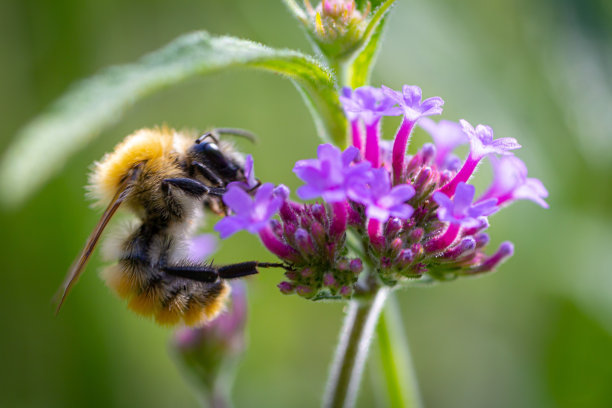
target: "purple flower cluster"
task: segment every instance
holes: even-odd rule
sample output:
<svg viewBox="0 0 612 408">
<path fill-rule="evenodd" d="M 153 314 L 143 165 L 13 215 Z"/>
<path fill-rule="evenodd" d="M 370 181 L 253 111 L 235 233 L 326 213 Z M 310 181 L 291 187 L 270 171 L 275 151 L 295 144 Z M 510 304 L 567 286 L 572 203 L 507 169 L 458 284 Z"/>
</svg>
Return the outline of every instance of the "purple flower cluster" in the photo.
<svg viewBox="0 0 612 408">
<path fill-rule="evenodd" d="M 243 191 L 229 190 L 223 200 L 236 214 L 221 221 L 216 228 L 225 236 L 239 228 L 259 233 L 263 244 L 288 265 L 287 280 L 278 285 L 283 293 L 295 293 L 308 298 L 350 297 L 354 293 L 363 264 L 374 270 L 380 282 L 390 286 L 415 280 L 429 281 L 444 280 L 491 271 L 514 252 L 510 242 L 502 243 L 497 252 L 489 256 L 483 252 L 490 239 L 484 231 L 489 225 L 488 216 L 517 199 L 529 199 L 546 208 L 547 191 L 539 180 L 527 177 L 527 170 L 523 162 L 511 153 L 521 147 L 514 138 L 494 139 L 492 129 L 484 125 L 473 126 L 463 119 L 458 123 L 442 120 L 437 123 L 426 117 L 442 113 L 443 100 L 437 96 L 423 100 L 420 87 L 405 85 L 401 92 L 386 88 L 363 87 L 353 90 L 345 88 L 340 98 L 352 130 L 352 145 L 343 151 L 330 144 L 319 145 L 317 159 L 299 160 L 293 170 L 304 183 L 296 192 L 302 200 L 321 198 L 323 203 L 305 204 L 289 201 L 287 188 L 276 189 L 270 184 L 263 184 L 252 199 Z M 477 199 L 474 185 L 467 184 L 481 160 L 490 157 L 494 172 L 493 184 Z M 426 143 L 412 156 L 406 154 L 411 133 L 417 123 L 432 136 L 434 144 Z M 380 122 L 383 117 L 404 115 L 393 141 L 381 141 Z M 464 162 L 453 154 L 454 148 L 468 142 L 470 150 Z M 280 221 L 270 219 L 280 209 Z"/>
</svg>

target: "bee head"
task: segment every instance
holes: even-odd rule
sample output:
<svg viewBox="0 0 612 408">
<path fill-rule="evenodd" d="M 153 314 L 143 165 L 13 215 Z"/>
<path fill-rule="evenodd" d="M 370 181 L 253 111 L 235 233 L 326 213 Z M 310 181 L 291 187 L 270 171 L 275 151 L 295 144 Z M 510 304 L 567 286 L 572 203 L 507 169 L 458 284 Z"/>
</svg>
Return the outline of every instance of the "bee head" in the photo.
<svg viewBox="0 0 612 408">
<path fill-rule="evenodd" d="M 237 180 L 240 176 L 242 169 L 233 156 L 230 152 L 225 153 L 224 145 L 219 143 L 217 139 L 210 134 L 206 134 L 196 140 L 194 144 L 189 151 L 190 155 L 194 161 L 200 163 L 224 180 L 228 182 Z"/>
</svg>

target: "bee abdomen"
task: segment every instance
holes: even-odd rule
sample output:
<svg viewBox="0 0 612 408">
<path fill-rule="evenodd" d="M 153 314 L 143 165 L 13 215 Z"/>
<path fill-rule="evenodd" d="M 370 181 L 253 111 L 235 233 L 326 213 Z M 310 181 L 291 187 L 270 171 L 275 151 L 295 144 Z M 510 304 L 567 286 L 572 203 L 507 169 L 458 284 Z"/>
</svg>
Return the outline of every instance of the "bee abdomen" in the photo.
<svg viewBox="0 0 612 408">
<path fill-rule="evenodd" d="M 229 287 L 224 281 L 218 280 L 213 283 L 203 283 L 175 277 L 166 274 L 158 268 L 154 268 L 134 259 L 123 259 L 116 264 L 105 269 L 102 275 L 108 286 L 120 296 L 128 301 L 128 307 L 137 313 L 149 317 L 154 317 L 158 323 L 166 325 L 174 325 L 182 322 L 189 326 L 201 324 L 211 320 L 223 309 L 226 299 L 229 294 Z"/>
</svg>

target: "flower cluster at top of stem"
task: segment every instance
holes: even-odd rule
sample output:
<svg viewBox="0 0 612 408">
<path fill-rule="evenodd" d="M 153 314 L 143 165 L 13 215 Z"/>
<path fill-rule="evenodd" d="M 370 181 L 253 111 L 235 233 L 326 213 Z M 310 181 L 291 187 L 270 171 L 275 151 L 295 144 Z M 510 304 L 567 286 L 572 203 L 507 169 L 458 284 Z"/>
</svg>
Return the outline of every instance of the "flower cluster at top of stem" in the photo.
<svg viewBox="0 0 612 408">
<path fill-rule="evenodd" d="M 224 219 L 215 227 L 225 236 L 242 229 L 258 233 L 264 245 L 287 264 L 286 280 L 278 284 L 281 291 L 312 299 L 331 298 L 348 298 L 359 292 L 361 272 L 365 263 L 375 274 L 380 284 L 391 286 L 417 281 L 442 281 L 491 271 L 514 252 L 512 243 L 506 241 L 490 256 L 483 252 L 490 238 L 484 231 L 489 225 L 488 216 L 517 199 L 529 199 L 546 208 L 547 191 L 539 180 L 527 177 L 527 167 L 511 152 L 521 147 L 514 138 L 494 139 L 492 129 L 484 125 L 473 126 L 463 119 L 458 123 L 443 120 L 436 123 L 428 117 L 442 113 L 443 99 L 436 97 L 422 100 L 420 87 L 405 85 L 401 91 L 366 86 L 353 90 L 345 88 L 339 96 L 352 129 L 352 145 L 344 151 L 330 144 L 319 145 L 316 159 L 299 160 L 293 172 L 306 183 L 296 191 L 302 200 L 321 198 L 322 202 L 307 204 L 290 201 L 287 187 L 264 184 L 252 198 L 239 187 L 231 187 L 223 199 L 235 214 Z M 492 185 L 475 200 L 475 187 L 467 183 L 484 157 L 490 157 L 494 173 Z M 417 123 L 431 135 L 435 144 L 426 143 L 412 157 L 406 153 L 412 131 Z M 384 116 L 399 116 L 404 117 L 392 141 L 381 140 L 380 121 Z M 463 161 L 452 153 L 457 146 L 468 142 L 471 149 Z M 270 219 L 279 210 L 280 220 Z"/>
<path fill-rule="evenodd" d="M 309 1 L 304 1 L 306 8 L 302 22 L 316 44 L 327 57 L 339 58 L 351 53 L 362 39 L 367 24 L 370 11 L 370 2 L 367 3 L 365 10 L 358 10 L 355 0 L 324 0 L 314 8 Z"/>
</svg>

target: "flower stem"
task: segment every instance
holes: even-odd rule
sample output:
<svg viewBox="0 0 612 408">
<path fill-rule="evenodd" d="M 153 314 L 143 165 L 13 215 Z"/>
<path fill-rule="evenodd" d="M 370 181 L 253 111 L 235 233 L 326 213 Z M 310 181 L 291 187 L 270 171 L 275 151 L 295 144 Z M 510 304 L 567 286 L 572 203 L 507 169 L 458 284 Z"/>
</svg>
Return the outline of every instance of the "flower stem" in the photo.
<svg viewBox="0 0 612 408">
<path fill-rule="evenodd" d="M 386 386 L 388 406 L 402 408 L 418 408 L 422 406 L 415 373 L 412 364 L 409 348 L 405 337 L 401 319 L 395 298 L 391 296 L 381 315 L 376 329 L 381 363 Z"/>
<path fill-rule="evenodd" d="M 345 319 L 340 338 L 332 365 L 323 402 L 323 408 L 348 408 L 354 405 L 369 347 L 377 321 L 389 292 L 389 288 L 383 287 L 374 289 L 371 296 L 366 299 L 351 300 Z"/>
</svg>

